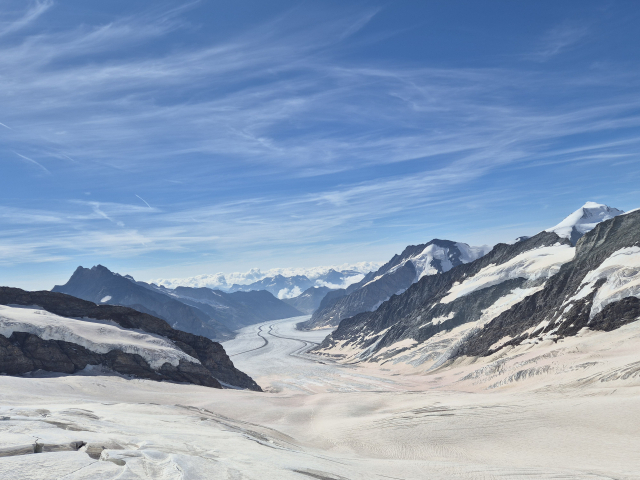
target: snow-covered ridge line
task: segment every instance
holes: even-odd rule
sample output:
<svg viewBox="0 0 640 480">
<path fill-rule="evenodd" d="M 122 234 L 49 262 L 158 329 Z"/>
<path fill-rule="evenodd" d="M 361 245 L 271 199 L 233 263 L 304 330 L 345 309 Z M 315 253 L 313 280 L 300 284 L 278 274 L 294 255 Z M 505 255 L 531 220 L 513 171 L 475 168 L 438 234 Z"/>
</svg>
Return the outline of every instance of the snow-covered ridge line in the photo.
<svg viewBox="0 0 640 480">
<path fill-rule="evenodd" d="M 146 360 L 153 369 L 159 369 L 163 364 L 168 363 L 174 366 L 178 366 L 181 359 L 199 365 L 200 361 L 186 354 L 167 339 L 151 334 L 125 329 L 110 322 L 104 322 L 96 320 L 82 320 L 62 317 L 41 309 L 9 306 L 0 305 L 0 334 L 8 338 L 15 332 L 23 332 L 33 334 L 44 340 L 60 340 L 76 344 L 96 353 L 103 354 L 116 350 L 131 354 L 137 354 Z"/>
<path fill-rule="evenodd" d="M 383 274 L 377 276 L 373 279 L 365 284 L 361 288 L 379 280 L 386 275 L 394 273 L 408 263 L 412 263 L 416 271 L 415 283 L 425 276 L 434 275 L 451 270 L 454 266 L 450 258 L 455 254 L 449 248 L 433 243 L 424 248 L 420 253 L 406 259 Z M 454 243 L 455 246 L 459 251 L 461 263 L 469 263 L 483 256 L 492 249 L 486 245 L 478 247 L 473 247 L 463 243 Z"/>
<path fill-rule="evenodd" d="M 376 270 L 382 266 L 382 262 L 360 262 L 352 264 L 346 263 L 341 265 L 325 266 L 306 268 L 276 268 L 263 271 L 257 267 L 246 272 L 241 272 L 206 274 L 180 278 L 162 278 L 149 280 L 149 282 L 169 288 L 174 288 L 178 286 L 195 287 L 205 287 L 224 290 L 234 285 L 247 285 L 265 278 L 280 275 L 287 277 L 303 275 L 313 281 L 333 270 L 340 271 L 350 270 L 363 275 Z M 319 284 L 316 286 L 327 286 Z"/>
</svg>

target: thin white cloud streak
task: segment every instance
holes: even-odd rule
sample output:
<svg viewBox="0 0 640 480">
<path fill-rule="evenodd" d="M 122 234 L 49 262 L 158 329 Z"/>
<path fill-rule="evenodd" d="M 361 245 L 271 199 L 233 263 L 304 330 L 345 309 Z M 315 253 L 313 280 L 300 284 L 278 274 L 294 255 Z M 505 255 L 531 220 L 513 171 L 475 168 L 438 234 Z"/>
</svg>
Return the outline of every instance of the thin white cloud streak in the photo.
<svg viewBox="0 0 640 480">
<path fill-rule="evenodd" d="M 589 28 L 585 25 L 574 25 L 564 24 L 556 27 L 545 34 L 541 41 L 538 50 L 526 56 L 527 58 L 538 61 L 545 61 L 564 52 L 570 48 L 575 46 L 584 38 L 589 34 Z"/>
<path fill-rule="evenodd" d="M 149 205 L 149 203 L 141 197 L 140 196 L 136 194 L 135 196 L 141 200 L 141 201 L 145 203 L 148 208 L 149 206 L 149 209 L 152 209 L 151 205 Z"/>
<path fill-rule="evenodd" d="M 126 153 L 128 168 L 145 168 L 150 158 L 172 158 L 179 154 L 230 155 L 250 163 L 258 162 L 280 172 L 284 164 L 301 167 L 291 175 L 311 175 L 448 153 L 495 144 L 496 136 L 514 138 L 521 130 L 545 127 L 537 137 L 561 136 L 584 130 L 589 119 L 586 111 L 572 112 L 583 121 L 572 129 L 572 119 L 560 113 L 541 115 L 537 112 L 516 111 L 482 99 L 520 81 L 534 85 L 542 79 L 512 72 L 428 69 L 380 69 L 336 67 L 320 55 L 313 55 L 320 33 L 305 42 L 273 40 L 270 33 L 188 53 L 180 52 L 159 58 L 84 65 L 50 71 L 41 76 L 28 67 L 23 75 L 12 75 L 17 81 L 6 87 L 18 92 L 17 98 L 34 99 L 22 113 L 44 119 L 39 134 L 72 157 L 78 155 L 95 159 L 113 157 L 114 150 Z M 192 89 L 213 82 L 227 87 L 241 75 L 245 81 L 270 74 L 286 73 L 296 69 L 307 73 L 232 92 L 218 98 L 187 104 L 163 105 L 149 104 L 148 91 L 162 91 L 188 82 Z M 350 115 L 349 126 L 355 130 L 346 136 L 308 133 L 289 140 L 275 134 L 282 125 L 294 119 L 304 118 L 310 128 L 314 122 L 336 122 L 344 114 Z M 30 46 L 34 57 L 43 58 L 41 47 L 61 55 L 78 55 L 75 44 L 85 45 L 97 33 L 91 32 L 74 39 L 40 38 Z M 420 116 L 438 113 L 448 122 L 467 123 L 466 131 L 424 132 L 412 125 Z M 78 133 L 61 138 L 48 128 L 47 119 L 70 114 L 70 119 L 82 122 L 67 130 Z M 381 137 L 378 133 L 381 122 L 394 121 L 409 131 Z M 369 97 L 380 99 L 393 94 L 401 105 L 362 101 L 357 92 L 363 87 Z M 169 149 L 149 148 L 151 142 L 159 138 L 172 138 L 176 143 Z M 121 27 L 115 36 L 124 39 L 141 29 Z M 619 111 L 631 108 L 627 101 L 608 107 Z M 105 105 L 100 116 L 86 113 L 97 105 Z M 134 136 L 143 139 L 137 147 L 128 140 Z M 15 60 L 25 69 L 23 51 Z M 527 132 L 527 140 L 536 140 L 534 130 Z M 156 29 L 148 26 L 150 37 L 157 34 Z M 330 85 L 318 84 L 318 76 Z M 33 135 L 27 135 L 24 141 L 33 141 Z M 637 116 L 628 121 L 638 124 Z M 167 137 L 168 126 L 173 134 Z M 403 123 L 401 113 L 407 114 Z"/>
<path fill-rule="evenodd" d="M 30 24 L 43 14 L 53 5 L 53 1 L 49 0 L 44 1 L 36 1 L 31 8 L 28 9 L 23 16 L 15 20 L 6 22 L 1 20 L 1 23 L 6 23 L 6 26 L 0 26 L 0 37 L 13 33 L 22 29 Z"/>
<path fill-rule="evenodd" d="M 51 175 L 51 172 L 45 167 L 40 163 L 28 157 L 23 155 L 16 152 L 14 152 L 15 154 L 23 160 L 29 163 L 38 167 L 46 173 L 50 175 Z"/>
</svg>

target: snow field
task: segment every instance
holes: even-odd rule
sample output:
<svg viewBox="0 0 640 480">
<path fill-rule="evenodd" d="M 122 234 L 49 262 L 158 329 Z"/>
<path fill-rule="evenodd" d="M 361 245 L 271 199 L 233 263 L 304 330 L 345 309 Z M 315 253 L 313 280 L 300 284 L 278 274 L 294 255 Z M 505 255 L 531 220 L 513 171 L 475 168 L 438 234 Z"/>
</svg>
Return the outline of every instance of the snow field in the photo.
<svg viewBox="0 0 640 480">
<path fill-rule="evenodd" d="M 545 231 L 550 232 L 555 232 L 558 236 L 569 239 L 571 238 L 574 228 L 579 234 L 583 235 L 595 228 L 598 223 L 608 220 L 616 216 L 624 213 L 623 211 L 593 202 L 587 202 L 584 206 L 574 212 L 557 225 Z"/>
<path fill-rule="evenodd" d="M 167 339 L 159 336 L 132 330 L 124 329 L 116 324 L 87 319 L 88 320 L 73 319 L 59 316 L 41 309 L 0 305 L 0 334 L 8 338 L 14 332 L 26 332 L 37 336 L 44 340 L 59 340 L 74 343 L 100 354 L 105 354 L 113 350 L 120 350 L 126 353 L 137 354 L 144 358 L 152 368 L 157 369 L 167 362 L 176 367 L 182 359 L 194 363 L 201 362 L 183 352 Z"/>
<path fill-rule="evenodd" d="M 640 337 L 640 324 L 631 324 L 609 333 L 591 332 L 556 343 L 520 346 L 482 359 L 460 358 L 452 365 L 431 373 L 406 365 L 339 365 L 320 357 L 306 359 L 292 354 L 304 341 L 318 341 L 319 333 L 295 332 L 295 321 L 268 323 L 280 337 L 269 337 L 269 346 L 235 358 L 268 389 L 289 384 L 281 393 L 215 390 L 193 385 L 162 384 L 145 380 L 129 380 L 114 376 L 69 376 L 54 378 L 0 377 L 0 448 L 31 443 L 37 438 L 44 444 L 83 441 L 94 446 L 106 446 L 99 459 L 90 458 L 84 451 L 51 453 L 0 458 L 0 478 L 15 480 L 111 480 L 133 478 L 140 480 L 263 479 L 301 480 L 307 478 L 370 480 L 401 478 L 406 480 L 571 479 L 639 479 L 637 419 L 640 414 L 640 372 L 637 367 Z M 255 345 L 247 329 L 233 350 Z M 307 381 L 305 390 L 293 388 Z"/>
<path fill-rule="evenodd" d="M 581 290 L 571 299 L 580 299 L 591 293 L 596 282 L 603 278 L 607 280 L 599 289 L 594 298 L 590 314 L 591 318 L 609 304 L 630 296 L 640 297 L 640 247 L 633 246 L 621 249 L 615 252 L 609 257 L 597 268 L 589 273 L 583 280 Z"/>
<path fill-rule="evenodd" d="M 556 244 L 551 246 L 537 248 L 523 253 L 500 265 L 493 264 L 483 268 L 474 276 L 466 279 L 462 282 L 455 284 L 441 301 L 443 303 L 449 303 L 472 292 L 498 284 L 510 279 L 523 278 L 534 280 L 541 278 L 549 278 L 557 273 L 562 265 L 572 260 L 576 249 L 567 245 Z"/>
</svg>

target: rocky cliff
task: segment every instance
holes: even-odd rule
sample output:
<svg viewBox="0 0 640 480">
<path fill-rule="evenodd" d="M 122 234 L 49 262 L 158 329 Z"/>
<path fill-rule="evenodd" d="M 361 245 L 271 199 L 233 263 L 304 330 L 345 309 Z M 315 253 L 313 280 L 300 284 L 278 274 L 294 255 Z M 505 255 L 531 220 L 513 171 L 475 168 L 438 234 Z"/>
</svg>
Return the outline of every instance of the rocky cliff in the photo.
<svg viewBox="0 0 640 480">
<path fill-rule="evenodd" d="M 41 335 L 22 331 L 15 331 L 16 318 L 0 314 L 0 319 L 4 320 L 3 329 L 12 333 L 8 336 L 0 335 L 0 371 L 13 375 L 20 374 L 39 369 L 53 372 L 74 373 L 91 365 L 103 365 L 119 373 L 149 379 L 182 382 L 221 388 L 221 383 L 236 387 L 260 391 L 260 387 L 247 375 L 236 369 L 221 345 L 205 337 L 174 329 L 164 320 L 126 307 L 106 305 L 99 305 L 64 294 L 44 291 L 30 292 L 15 288 L 0 287 L 0 305 L 34 307 L 63 318 L 73 322 L 85 322 L 92 327 L 98 322 L 104 322 L 103 331 L 112 325 L 129 332 L 159 336 L 158 342 L 164 342 L 180 352 L 180 362 L 166 363 L 154 367 L 144 354 L 128 353 L 123 349 L 113 348 L 106 352 L 95 350 L 105 350 L 100 348 L 89 349 L 79 344 L 55 338 L 55 330 L 45 329 Z"/>
<path fill-rule="evenodd" d="M 460 356 L 479 356 L 492 354 L 505 347 L 548 340 L 557 341 L 566 336 L 574 335 L 582 329 L 611 330 L 640 319 L 640 210 L 601 222 L 572 245 L 573 237 L 546 231 L 511 245 L 499 244 L 483 257 L 440 274 L 423 278 L 400 295 L 393 296 L 374 312 L 361 313 L 342 321 L 337 329 L 317 348 L 317 352 L 352 361 L 402 361 L 416 365 L 431 362 L 433 369 Z"/>
<path fill-rule="evenodd" d="M 422 277 L 440 274 L 462 264 L 473 260 L 484 253 L 484 249 L 472 248 L 467 245 L 446 240 L 435 239 L 425 244 L 408 246 L 400 255 L 396 255 L 378 270 L 367 274 L 363 280 L 350 286 L 344 290 L 335 292 L 323 302 L 308 322 L 301 324 L 301 328 L 311 329 L 336 326 L 344 319 L 362 312 L 373 311 L 390 298 L 403 292 Z"/>
</svg>

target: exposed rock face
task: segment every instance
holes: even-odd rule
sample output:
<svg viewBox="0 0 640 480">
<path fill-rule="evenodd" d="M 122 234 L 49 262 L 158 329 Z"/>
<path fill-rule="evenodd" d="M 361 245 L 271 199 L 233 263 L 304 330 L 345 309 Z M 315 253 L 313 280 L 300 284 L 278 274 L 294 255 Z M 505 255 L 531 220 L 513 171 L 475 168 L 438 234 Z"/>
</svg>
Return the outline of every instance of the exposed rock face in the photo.
<svg viewBox="0 0 640 480">
<path fill-rule="evenodd" d="M 250 291 L 246 292 L 242 291 L 227 293 L 207 288 L 177 287 L 171 292 L 183 302 L 190 304 L 220 320 L 228 327 L 234 330 L 250 325 L 267 321 L 299 316 L 303 313 L 290 304 L 273 296 L 270 292 L 264 290 Z"/>
<path fill-rule="evenodd" d="M 472 336 L 456 355 L 486 355 L 506 346 L 519 344 L 525 341 L 543 337 L 556 339 L 573 335 L 585 327 L 595 330 L 609 331 L 640 318 L 640 288 L 628 290 L 631 295 L 609 303 L 601 310 L 594 314 L 594 301 L 608 278 L 597 278 L 590 284 L 585 282 L 589 274 L 595 271 L 617 252 L 640 246 L 640 210 L 626 215 L 618 216 L 600 224 L 577 241 L 575 259 L 564 265 L 558 274 L 550 279 L 543 290 L 532 295 L 497 317 Z M 625 265 L 624 259 L 620 268 L 625 268 L 623 275 L 627 280 L 640 276 L 640 265 L 629 263 Z M 498 346 L 493 346 L 506 336 L 512 339 Z"/>
<path fill-rule="evenodd" d="M 336 330 L 317 348 L 318 352 L 330 352 L 338 345 L 349 346 L 362 351 L 361 360 L 369 358 L 381 350 L 403 340 L 412 340 L 418 343 L 424 342 L 438 333 L 479 319 L 482 315 L 482 311 L 490 306 L 500 297 L 516 288 L 523 287 L 535 288 L 537 279 L 528 283 L 526 278 L 507 278 L 484 289 L 465 295 L 450 302 L 440 302 L 447 296 L 454 285 L 474 276 L 487 267 L 494 265 L 505 265 L 520 255 L 541 248 L 557 245 L 570 249 L 570 241 L 559 237 L 556 233 L 543 232 L 535 236 L 512 245 L 498 244 L 486 255 L 470 263 L 460 264 L 448 271 L 438 275 L 425 276 L 400 295 L 394 295 L 374 312 L 364 312 L 342 321 Z M 437 351 L 433 355 L 439 355 L 442 351 Z M 451 345 L 444 345 L 445 349 Z"/>
<path fill-rule="evenodd" d="M 67 294 L 99 304 L 124 305 L 163 319 L 175 328 L 216 340 L 224 340 L 234 337 L 232 331 L 249 325 L 266 321 L 303 315 L 303 314 L 266 291 L 239 292 L 231 294 L 207 288 L 178 287 L 173 290 L 137 281 L 129 276 L 122 276 L 112 272 L 99 264 L 89 269 L 79 267 L 65 285 L 55 286 L 53 291 Z"/>
<path fill-rule="evenodd" d="M 247 375 L 235 368 L 221 345 L 205 337 L 174 329 L 164 320 L 126 307 L 106 305 L 99 305 L 64 294 L 44 291 L 30 292 L 14 288 L 0 287 L 0 305 L 38 306 L 47 311 L 63 317 L 82 319 L 109 320 L 126 329 L 138 329 L 148 333 L 162 336 L 170 340 L 182 351 L 201 362 L 200 364 L 182 361 L 176 366 L 167 363 L 155 370 L 139 355 L 113 350 L 105 354 L 92 352 L 79 345 L 58 340 L 45 340 L 26 332 L 15 332 L 8 338 L 0 335 L 0 371 L 10 374 L 24 373 L 37 369 L 65 373 L 73 373 L 90 365 L 102 364 L 117 372 L 155 380 L 166 380 L 186 382 L 220 388 L 220 382 L 242 388 L 261 391 L 260 387 Z"/>
<path fill-rule="evenodd" d="M 309 329 L 336 326 L 342 320 L 362 312 L 373 311 L 394 295 L 400 294 L 418 280 L 424 276 L 440 274 L 452 268 L 472 260 L 485 252 L 473 250 L 467 245 L 445 240 L 435 239 L 425 244 L 408 246 L 400 255 L 396 255 L 378 270 L 367 274 L 363 280 L 342 291 L 338 291 L 325 299 L 309 321 L 300 326 Z"/>
<path fill-rule="evenodd" d="M 299 296 L 287 299 L 284 299 L 284 301 L 298 310 L 306 314 L 312 314 L 318 309 L 322 301 L 329 292 L 331 292 L 331 289 L 327 287 L 311 287 L 306 290 Z"/>
<path fill-rule="evenodd" d="M 85 368 L 89 365 L 103 365 L 121 374 L 159 381 L 165 380 L 221 388 L 220 384 L 203 365 L 182 361 L 176 368 L 167 362 L 159 370 L 153 370 L 141 355 L 129 354 L 115 349 L 105 354 L 100 354 L 90 351 L 79 345 L 63 341 L 49 340 L 44 340 L 32 334 L 21 332 L 15 332 L 8 339 L 0 334 L 0 371 L 12 375 L 17 375 L 36 370 L 41 370 L 72 374 Z"/>
<path fill-rule="evenodd" d="M 380 360 L 403 357 L 419 363 L 431 360 L 436 367 L 460 355 L 482 356 L 494 353 L 505 347 L 574 335 L 584 328 L 607 331 L 640 319 L 640 210 L 599 223 L 579 239 L 574 249 L 570 233 L 561 237 L 554 232 L 546 231 L 511 245 L 499 244 L 489 253 L 471 263 L 459 265 L 439 275 L 424 277 L 400 295 L 393 296 L 374 312 L 364 312 L 342 321 L 337 329 L 315 350 L 321 354 L 340 355 L 341 350 L 349 353 L 351 361 Z"/>
<path fill-rule="evenodd" d="M 131 279 L 114 273 L 99 264 L 90 269 L 78 267 L 66 284 L 55 286 L 52 291 L 74 296 L 97 304 L 102 303 L 127 306 L 163 319 L 175 328 L 199 335 L 203 335 L 209 338 L 222 340 L 234 337 L 231 330 L 202 311 L 194 307 L 169 296 L 137 283 Z"/>
</svg>

